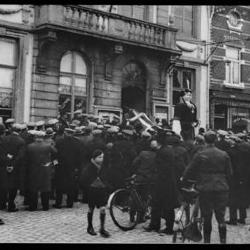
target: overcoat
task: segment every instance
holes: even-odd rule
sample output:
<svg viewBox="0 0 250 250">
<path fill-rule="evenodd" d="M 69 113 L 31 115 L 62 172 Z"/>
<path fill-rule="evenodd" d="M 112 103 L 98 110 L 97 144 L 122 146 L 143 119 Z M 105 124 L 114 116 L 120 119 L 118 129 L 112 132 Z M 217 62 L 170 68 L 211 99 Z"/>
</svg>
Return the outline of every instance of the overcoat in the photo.
<svg viewBox="0 0 250 250">
<path fill-rule="evenodd" d="M 245 209 L 248 205 L 249 200 L 248 193 L 248 185 L 249 169 L 250 155 L 250 151 L 249 144 L 245 142 L 242 142 L 237 144 L 228 151 L 229 154 L 231 159 L 233 171 L 233 175 L 230 184 L 230 194 L 229 192 L 230 204 L 231 206 L 240 207 L 245 207 Z"/>
<path fill-rule="evenodd" d="M 23 167 L 23 163 L 25 148 L 25 142 L 19 134 L 11 133 L 13 134 L 8 135 L 3 138 L 3 145 L 8 154 L 12 155 L 13 157 L 11 160 L 10 165 L 14 168 L 12 172 L 8 173 L 7 174 L 8 188 L 20 188 L 21 186 L 22 171 Z"/>
<path fill-rule="evenodd" d="M 164 146 L 159 149 L 156 153 L 155 160 L 154 162 L 157 173 L 156 174 L 156 181 L 153 192 L 154 199 L 156 199 L 159 206 L 161 206 L 166 212 L 166 210 L 170 210 L 179 206 L 178 195 L 178 193 L 176 181 L 174 170 L 174 154 L 173 150 L 171 146 Z"/>
<path fill-rule="evenodd" d="M 56 145 L 58 162 L 58 166 L 55 171 L 55 185 L 56 189 L 61 190 L 64 192 L 70 191 L 74 189 L 77 181 L 75 176 L 78 176 L 80 170 L 81 162 L 81 143 L 77 138 L 70 136 L 64 135 L 63 137 L 56 139 Z"/>
<path fill-rule="evenodd" d="M 25 158 L 25 162 L 28 169 L 27 170 L 28 175 L 26 181 L 27 179 L 28 185 L 28 190 L 35 192 L 39 191 L 43 192 L 47 192 L 51 191 L 51 180 L 52 174 L 51 176 L 52 170 L 51 160 L 52 154 L 56 154 L 56 150 L 54 147 L 43 141 L 39 142 L 35 141 L 27 146 L 27 148 Z"/>
</svg>

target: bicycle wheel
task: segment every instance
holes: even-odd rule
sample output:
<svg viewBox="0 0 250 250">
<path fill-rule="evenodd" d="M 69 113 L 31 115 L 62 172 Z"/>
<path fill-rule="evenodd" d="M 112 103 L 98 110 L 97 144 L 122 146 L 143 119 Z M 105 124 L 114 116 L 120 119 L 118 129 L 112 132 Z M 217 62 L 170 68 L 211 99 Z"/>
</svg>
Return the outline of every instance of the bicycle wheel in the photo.
<svg viewBox="0 0 250 250">
<path fill-rule="evenodd" d="M 129 191 L 125 189 L 120 189 L 116 191 L 110 196 L 108 204 L 109 204 L 109 208 L 111 217 L 115 225 L 119 227 L 121 229 L 125 231 L 132 230 L 137 224 L 138 217 L 137 214 L 138 213 L 135 208 L 135 203 L 132 198 Z"/>
</svg>

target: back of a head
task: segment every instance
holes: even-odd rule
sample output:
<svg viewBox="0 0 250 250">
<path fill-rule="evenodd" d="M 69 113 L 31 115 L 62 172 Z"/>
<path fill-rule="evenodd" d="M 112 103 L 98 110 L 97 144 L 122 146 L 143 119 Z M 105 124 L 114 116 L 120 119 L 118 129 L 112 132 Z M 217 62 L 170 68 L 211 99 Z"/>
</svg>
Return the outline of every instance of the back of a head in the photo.
<svg viewBox="0 0 250 250">
<path fill-rule="evenodd" d="M 211 130 L 207 132 L 206 132 L 204 136 L 205 140 L 205 141 L 207 144 L 211 144 L 215 143 L 215 142 L 217 138 L 217 136 L 215 132 Z"/>
<path fill-rule="evenodd" d="M 4 124 L 2 123 L 0 123 L 0 135 L 3 135 L 5 132 L 6 128 Z"/>
</svg>

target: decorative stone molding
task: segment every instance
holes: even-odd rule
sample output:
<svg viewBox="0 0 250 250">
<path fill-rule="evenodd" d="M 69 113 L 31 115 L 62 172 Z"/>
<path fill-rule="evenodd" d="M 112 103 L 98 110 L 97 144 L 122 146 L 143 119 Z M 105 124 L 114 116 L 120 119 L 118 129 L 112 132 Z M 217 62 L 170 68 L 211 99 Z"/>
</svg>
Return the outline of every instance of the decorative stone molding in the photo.
<svg viewBox="0 0 250 250">
<path fill-rule="evenodd" d="M 41 72 L 46 72 L 46 68 L 48 55 L 49 48 L 53 42 L 57 41 L 57 36 L 56 32 L 52 31 L 47 31 L 38 35 L 38 45 L 39 51 L 37 65 L 37 71 L 43 73 Z"/>
<path fill-rule="evenodd" d="M 21 11 L 22 10 L 22 6 L 21 6 L 16 9 L 6 9 L 2 7 L 0 7 L 0 14 L 2 15 L 6 15 L 15 14 Z"/>
<path fill-rule="evenodd" d="M 241 17 L 241 14 L 236 9 L 235 7 L 234 9 L 230 10 L 228 14 L 226 15 L 228 28 L 231 30 L 238 31 L 238 32 L 242 32 L 243 20 Z"/>
</svg>

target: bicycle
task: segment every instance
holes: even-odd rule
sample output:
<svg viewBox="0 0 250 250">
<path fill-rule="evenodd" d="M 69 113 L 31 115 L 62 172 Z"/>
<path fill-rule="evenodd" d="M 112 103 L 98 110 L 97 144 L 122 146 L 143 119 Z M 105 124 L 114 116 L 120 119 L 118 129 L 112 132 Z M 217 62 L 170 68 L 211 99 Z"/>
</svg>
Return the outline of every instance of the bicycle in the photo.
<svg viewBox="0 0 250 250">
<path fill-rule="evenodd" d="M 148 195 L 146 202 L 143 201 L 141 196 L 135 187 L 142 185 L 146 185 L 143 183 L 139 183 L 141 184 L 135 182 L 135 178 L 130 178 L 125 179 L 125 188 L 118 189 L 110 195 L 108 202 L 108 206 L 112 220 L 113 220 L 114 224 L 124 231 L 132 230 L 139 222 L 140 216 L 144 215 L 143 222 L 150 219 L 151 211 L 151 199 L 152 199 L 151 195 Z"/>
<path fill-rule="evenodd" d="M 199 242 L 202 238 L 201 233 L 200 233 L 202 229 L 202 219 L 200 215 L 199 206 L 199 193 L 195 188 L 195 182 L 191 180 L 187 182 L 192 183 L 191 187 L 185 188 L 184 187 L 180 189 L 183 199 L 183 201 L 181 206 L 178 210 L 176 214 L 173 230 L 174 232 L 172 242 L 175 244 L 178 238 L 184 243 L 186 239 L 190 241 L 191 240 L 197 242 Z M 190 231 L 189 232 L 190 226 L 196 227 L 197 224 L 196 236 L 192 234 L 194 233 Z M 192 210 L 191 217 L 190 215 L 190 211 Z"/>
</svg>

